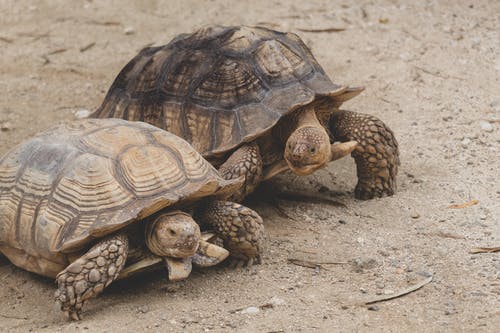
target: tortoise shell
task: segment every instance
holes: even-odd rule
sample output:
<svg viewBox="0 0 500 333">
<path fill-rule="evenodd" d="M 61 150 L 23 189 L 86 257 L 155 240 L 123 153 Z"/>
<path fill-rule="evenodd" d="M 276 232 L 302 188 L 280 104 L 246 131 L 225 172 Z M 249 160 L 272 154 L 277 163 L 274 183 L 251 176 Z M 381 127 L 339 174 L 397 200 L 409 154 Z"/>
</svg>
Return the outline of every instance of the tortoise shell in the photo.
<svg viewBox="0 0 500 333">
<path fill-rule="evenodd" d="M 202 29 L 190 34 L 180 35 L 164 46 L 145 48 L 123 68 L 110 88 L 101 106 L 91 117 L 104 118 L 118 118 L 144 121 L 169 131 L 189 141 L 195 149 L 208 158 L 230 151 L 244 142 L 249 142 L 262 135 L 276 124 L 281 117 L 321 97 L 335 101 L 335 97 L 346 91 L 348 87 L 336 85 L 330 80 L 302 40 L 294 33 L 284 33 L 260 27 L 226 27 L 216 26 Z"/>
<path fill-rule="evenodd" d="M 50 269 L 39 265 L 50 266 L 50 262 L 60 263 L 66 259 L 62 253 L 70 253 L 82 248 L 93 239 L 102 237 L 167 207 L 189 202 L 198 198 L 214 195 L 223 195 L 241 186 L 240 180 L 234 181 L 223 180 L 212 166 L 185 141 L 172 134 L 145 123 L 113 119 L 86 119 L 60 125 L 24 142 L 10 150 L 0 161 L 0 250 L 16 265 L 42 274 Z"/>
</svg>

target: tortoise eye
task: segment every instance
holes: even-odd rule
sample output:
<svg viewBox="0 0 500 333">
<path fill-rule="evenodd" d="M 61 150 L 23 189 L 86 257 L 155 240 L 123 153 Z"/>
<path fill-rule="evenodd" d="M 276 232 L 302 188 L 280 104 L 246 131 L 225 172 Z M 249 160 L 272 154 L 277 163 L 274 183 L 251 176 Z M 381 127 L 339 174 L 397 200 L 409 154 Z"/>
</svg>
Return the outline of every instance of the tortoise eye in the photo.
<svg viewBox="0 0 500 333">
<path fill-rule="evenodd" d="M 316 148 L 315 147 L 311 147 L 309 150 L 311 154 L 317 153 L 316 152 Z"/>
</svg>

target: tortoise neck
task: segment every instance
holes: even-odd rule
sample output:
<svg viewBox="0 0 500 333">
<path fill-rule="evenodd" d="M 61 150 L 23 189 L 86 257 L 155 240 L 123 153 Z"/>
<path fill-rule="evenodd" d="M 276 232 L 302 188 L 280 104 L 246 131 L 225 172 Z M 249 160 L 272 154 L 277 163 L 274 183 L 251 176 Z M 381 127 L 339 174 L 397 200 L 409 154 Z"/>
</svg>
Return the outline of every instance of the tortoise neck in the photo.
<svg viewBox="0 0 500 333">
<path fill-rule="evenodd" d="M 317 116 L 314 104 L 310 104 L 300 109 L 295 111 L 283 118 L 273 130 L 273 136 L 280 141 L 281 144 L 285 145 L 288 139 L 293 132 L 300 128 L 309 126 L 312 127 L 323 127 Z"/>
</svg>

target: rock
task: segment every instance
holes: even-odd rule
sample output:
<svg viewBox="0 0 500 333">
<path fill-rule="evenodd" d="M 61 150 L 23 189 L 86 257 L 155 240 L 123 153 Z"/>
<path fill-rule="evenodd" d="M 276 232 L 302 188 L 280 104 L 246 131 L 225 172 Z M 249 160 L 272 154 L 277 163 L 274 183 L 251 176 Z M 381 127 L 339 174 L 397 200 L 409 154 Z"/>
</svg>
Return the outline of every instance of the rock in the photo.
<svg viewBox="0 0 500 333">
<path fill-rule="evenodd" d="M 371 269 L 375 268 L 378 264 L 376 260 L 372 258 L 365 257 L 361 257 L 353 260 L 352 263 L 354 267 L 354 271 L 360 273 L 364 271 L 364 270 Z"/>
<path fill-rule="evenodd" d="M 367 292 L 367 290 L 365 288 L 361 287 L 359 289 L 361 293 L 366 294 Z"/>
<path fill-rule="evenodd" d="M 371 311 L 378 311 L 381 309 L 376 305 L 369 305 L 367 309 Z"/>
<path fill-rule="evenodd" d="M 343 224 L 347 224 L 347 221 L 340 219 L 339 218 L 338 223 Z"/>
<path fill-rule="evenodd" d="M 464 138 L 461 142 L 462 147 L 466 148 L 471 142 L 472 141 L 468 138 Z"/>
<path fill-rule="evenodd" d="M 125 27 L 125 29 L 123 31 L 125 35 L 131 35 L 136 33 L 134 32 L 136 32 L 134 28 L 129 26 L 130 27 Z"/>
<path fill-rule="evenodd" d="M 7 122 L 0 123 L 0 130 L 4 132 L 7 131 L 9 131 L 13 129 L 13 125 L 11 123 L 7 121 Z"/>
<path fill-rule="evenodd" d="M 493 130 L 493 126 L 490 122 L 486 121 L 480 121 L 480 127 L 482 131 L 488 132 L 492 132 Z"/>
<path fill-rule="evenodd" d="M 416 212 L 413 212 L 410 216 L 412 217 L 410 218 L 416 219 L 420 218 L 420 214 Z"/>
<path fill-rule="evenodd" d="M 91 111 L 87 109 L 81 109 L 73 113 L 77 119 L 89 118 L 88 117 L 91 113 Z"/>
<path fill-rule="evenodd" d="M 251 306 L 251 307 L 246 308 L 241 311 L 240 313 L 245 314 L 255 314 L 261 311 L 260 310 L 258 307 Z"/>
<path fill-rule="evenodd" d="M 150 310 L 150 309 L 148 305 L 144 305 L 140 307 L 139 307 L 137 311 L 140 313 L 143 313 L 144 314 L 149 312 Z"/>
</svg>

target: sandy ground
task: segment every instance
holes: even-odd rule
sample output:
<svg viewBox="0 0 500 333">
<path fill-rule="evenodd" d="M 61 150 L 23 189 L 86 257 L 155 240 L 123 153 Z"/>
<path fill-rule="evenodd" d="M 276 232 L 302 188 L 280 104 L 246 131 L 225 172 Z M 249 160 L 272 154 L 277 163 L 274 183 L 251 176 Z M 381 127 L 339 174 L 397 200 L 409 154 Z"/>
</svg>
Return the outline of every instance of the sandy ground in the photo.
<svg viewBox="0 0 500 333">
<path fill-rule="evenodd" d="M 500 245 L 499 123 L 500 119 L 500 2 L 496 1 L 295 1 L 255 0 L 253 5 L 232 1 L 4 1 L 0 1 L 0 152 L 59 121 L 76 118 L 74 113 L 82 109 L 93 110 L 100 104 L 109 85 L 123 65 L 145 45 L 164 44 L 179 33 L 188 32 L 207 24 L 261 25 L 299 33 L 335 82 L 366 86 L 366 91 L 344 107 L 381 117 L 395 132 L 400 144 L 402 164 L 395 197 L 359 202 L 352 197 L 356 180 L 354 163 L 349 157 L 305 179 L 286 174 L 274 183 L 283 188 L 294 188 L 331 197 L 338 205 L 278 201 L 282 213 L 263 199 L 249 203 L 264 217 L 269 239 L 263 264 L 246 269 L 234 270 L 222 267 L 195 271 L 185 283 L 175 284 L 166 281 L 164 272 L 112 285 L 103 295 L 87 304 L 82 322 L 68 322 L 52 305 L 54 282 L 20 270 L 0 257 L 0 330 L 11 332 L 93 331 L 233 332 L 493 332 L 500 327 L 500 254 L 470 254 L 471 247 Z M 363 301 L 398 292 L 433 275 L 433 281 L 414 293 L 369 307 L 360 305 Z M 288 258 L 304 258 L 322 262 L 347 262 L 313 269 L 287 263 Z M 342 27 L 346 31 L 330 33 L 301 33 L 300 29 Z M 449 205 L 466 203 L 478 199 L 477 205 L 454 209 Z"/>
</svg>

